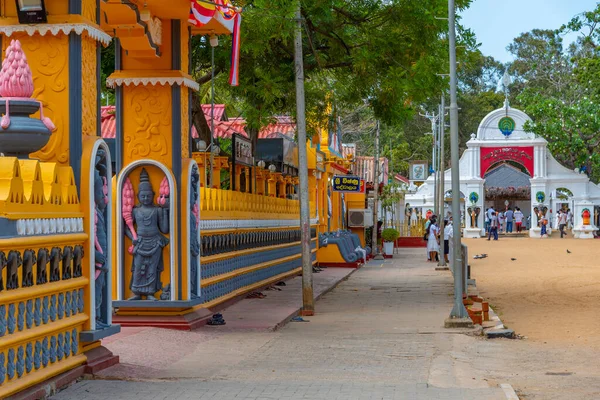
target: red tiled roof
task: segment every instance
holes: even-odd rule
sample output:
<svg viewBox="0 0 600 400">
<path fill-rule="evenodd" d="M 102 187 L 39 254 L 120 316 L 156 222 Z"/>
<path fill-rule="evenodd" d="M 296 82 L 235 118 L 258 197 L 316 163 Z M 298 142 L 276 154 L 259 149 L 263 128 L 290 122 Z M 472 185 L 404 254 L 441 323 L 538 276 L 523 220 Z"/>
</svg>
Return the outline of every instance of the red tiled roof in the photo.
<svg viewBox="0 0 600 400">
<path fill-rule="evenodd" d="M 214 116 L 216 121 L 226 121 L 227 119 L 225 112 L 225 105 L 223 104 L 215 104 L 214 107 Z M 211 104 L 202 104 L 201 106 L 202 110 L 206 117 L 207 121 L 209 121 L 211 116 Z"/>
<path fill-rule="evenodd" d="M 233 118 L 225 120 L 221 120 L 221 118 L 226 118 L 224 105 L 215 105 L 215 118 L 214 127 L 215 137 L 222 138 L 230 138 L 235 133 L 248 137 L 245 127 L 246 123 L 243 118 Z M 278 137 L 279 134 L 294 137 L 296 126 L 292 118 L 287 116 L 276 116 L 277 122 L 269 125 L 261 129 L 259 133 L 259 138 L 269 138 Z M 116 136 L 116 119 L 115 106 L 101 106 L 101 136 L 106 139 L 114 139 Z M 210 105 L 201 105 L 207 121 L 210 127 Z M 196 128 L 192 124 L 191 134 L 194 139 L 199 137 Z"/>
<path fill-rule="evenodd" d="M 410 183 L 409 179 L 399 174 L 396 174 L 393 178 L 399 181 L 408 184 Z"/>
<path fill-rule="evenodd" d="M 291 117 L 287 116 L 274 116 L 277 122 L 266 126 L 262 128 L 259 132 L 259 139 L 268 138 L 275 138 L 279 136 L 279 134 L 293 138 L 295 134 L 296 130 L 296 125 L 294 121 Z"/>
<path fill-rule="evenodd" d="M 109 139 L 114 139 L 116 135 L 116 123 L 115 106 L 101 106 L 101 134 L 102 138 Z"/>
</svg>

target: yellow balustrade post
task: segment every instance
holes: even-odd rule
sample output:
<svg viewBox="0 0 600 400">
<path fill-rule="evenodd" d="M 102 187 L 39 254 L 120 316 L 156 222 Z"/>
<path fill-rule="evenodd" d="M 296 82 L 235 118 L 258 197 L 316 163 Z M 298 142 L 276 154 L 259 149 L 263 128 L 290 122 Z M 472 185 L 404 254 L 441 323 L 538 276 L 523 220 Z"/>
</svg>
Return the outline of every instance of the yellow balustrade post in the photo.
<svg viewBox="0 0 600 400">
<path fill-rule="evenodd" d="M 244 168 L 240 165 L 235 165 L 235 167 L 233 170 L 233 175 L 232 177 L 235 184 L 234 189 L 235 187 L 235 191 L 241 191 L 240 180 L 241 182 L 240 176 L 241 178 L 242 168 Z"/>
<path fill-rule="evenodd" d="M 209 168 L 210 158 L 210 153 L 206 152 L 193 152 L 192 155 L 193 159 L 197 162 L 200 178 L 200 187 L 206 187 L 207 179 L 207 168 Z"/>
<path fill-rule="evenodd" d="M 278 177 L 279 173 L 277 173 L 269 172 L 268 187 L 268 196 L 271 197 L 276 197 L 277 195 L 277 189 Z"/>
<path fill-rule="evenodd" d="M 244 192 L 247 193 L 251 193 L 253 186 L 254 186 L 252 182 L 251 181 L 251 177 L 250 168 L 248 167 L 244 167 L 243 172 L 245 175 L 245 185 Z"/>
<path fill-rule="evenodd" d="M 220 189 L 221 187 L 221 179 L 220 181 L 221 170 L 229 168 L 228 160 L 227 157 L 223 157 L 219 156 L 220 157 L 214 157 L 213 174 L 214 180 L 213 184 L 213 188 Z"/>
<path fill-rule="evenodd" d="M 261 168 L 257 167 L 255 170 L 256 176 L 256 191 L 255 189 L 256 194 L 260 195 L 264 195 L 265 193 L 265 170 Z"/>
<path fill-rule="evenodd" d="M 281 173 L 279 173 L 278 176 L 279 198 L 286 198 L 286 181 L 284 177 L 283 177 Z"/>
<path fill-rule="evenodd" d="M 311 218 L 316 218 L 317 196 L 317 192 L 318 188 L 317 185 L 316 170 L 309 171 L 308 175 L 309 179 L 309 194 L 310 210 L 310 214 Z"/>
</svg>

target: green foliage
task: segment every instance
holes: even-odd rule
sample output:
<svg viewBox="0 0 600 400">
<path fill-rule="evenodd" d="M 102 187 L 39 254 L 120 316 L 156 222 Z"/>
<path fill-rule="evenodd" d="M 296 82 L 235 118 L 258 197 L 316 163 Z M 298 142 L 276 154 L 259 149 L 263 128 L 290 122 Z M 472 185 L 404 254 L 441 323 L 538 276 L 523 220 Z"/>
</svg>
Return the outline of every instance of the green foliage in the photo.
<svg viewBox="0 0 600 400">
<path fill-rule="evenodd" d="M 100 70 L 101 76 L 101 95 L 102 105 L 115 105 L 115 94 L 114 89 L 108 88 L 106 85 L 106 79 L 114 72 L 115 66 L 115 42 L 116 41 L 112 40 L 109 46 L 101 48 Z"/>
<path fill-rule="evenodd" d="M 510 69 L 516 78 L 512 90 L 520 93 L 516 98 L 516 102 L 534 121 L 525 125 L 525 129 L 548 140 L 548 147 L 559 162 L 569 168 L 584 168 L 592 180 L 597 183 L 600 179 L 600 156 L 597 152 L 597 148 L 600 143 L 600 122 L 598 118 L 600 111 L 600 60 L 597 49 L 600 36 L 596 26 L 600 20 L 600 5 L 595 10 L 577 16 L 557 30 L 536 30 L 520 35 L 509 48 L 516 58 Z M 565 49 L 562 42 L 562 35 L 571 31 L 579 32 L 579 37 L 575 43 Z"/>
<path fill-rule="evenodd" d="M 434 17 L 447 15 L 447 2 L 443 0 L 426 0 L 417 2 L 366 0 L 303 0 L 302 4 L 304 65 L 306 80 L 306 106 L 310 129 L 317 122 L 325 123 L 327 119 L 326 106 L 331 103 L 341 109 L 353 109 L 364 104 L 371 110 L 373 116 L 388 124 L 397 126 L 413 115 L 415 105 L 427 100 L 434 93 L 439 92 L 444 82 L 436 73 L 447 68 L 447 42 L 443 38 L 447 28 L 447 22 Z M 229 68 L 230 38 L 222 38 L 215 62 L 217 72 L 216 87 L 225 102 L 246 118 L 249 132 L 253 136 L 277 114 L 295 115 L 294 29 L 295 5 L 288 0 L 250 0 L 244 3 L 240 67 L 240 87 L 232 88 L 227 86 L 225 73 Z M 210 80 L 206 78 L 210 68 L 210 49 L 205 38 L 194 39 L 193 64 L 195 77 L 200 83 L 208 84 Z M 460 39 L 467 44 L 475 43 L 469 30 L 460 29 Z M 457 7 L 465 8 L 471 0 L 460 0 Z"/>
<path fill-rule="evenodd" d="M 398 239 L 400 235 L 399 231 L 393 228 L 387 228 L 382 230 L 381 237 L 385 242 L 393 242 Z"/>
</svg>

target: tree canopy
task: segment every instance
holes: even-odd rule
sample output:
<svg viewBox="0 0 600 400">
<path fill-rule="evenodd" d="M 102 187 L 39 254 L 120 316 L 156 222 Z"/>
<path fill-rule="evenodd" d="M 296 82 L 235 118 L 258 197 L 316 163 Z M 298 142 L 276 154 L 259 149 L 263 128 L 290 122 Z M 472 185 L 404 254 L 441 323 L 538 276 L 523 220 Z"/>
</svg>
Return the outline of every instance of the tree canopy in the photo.
<svg viewBox="0 0 600 400">
<path fill-rule="evenodd" d="M 598 118 L 600 111 L 600 77 L 600 60 L 598 56 L 600 9 L 599 5 L 595 10 L 576 16 L 569 22 L 555 30 L 535 30 L 519 35 L 509 47 L 516 59 L 509 68 L 516 80 L 510 91 L 518 93 L 514 102 L 534 120 L 524 128 L 548 140 L 549 148 L 558 161 L 569 168 L 578 168 L 587 173 L 595 183 L 600 180 L 600 154 L 596 151 L 600 141 L 600 122 Z M 579 35 L 576 41 L 567 47 L 563 43 L 563 35 L 574 31 Z"/>
</svg>

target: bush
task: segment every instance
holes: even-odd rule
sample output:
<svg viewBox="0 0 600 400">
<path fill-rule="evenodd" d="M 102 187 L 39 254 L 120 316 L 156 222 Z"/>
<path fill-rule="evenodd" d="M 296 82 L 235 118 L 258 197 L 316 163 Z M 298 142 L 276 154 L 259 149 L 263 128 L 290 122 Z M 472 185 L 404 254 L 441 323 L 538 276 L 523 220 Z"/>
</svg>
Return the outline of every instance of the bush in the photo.
<svg viewBox="0 0 600 400">
<path fill-rule="evenodd" d="M 400 236 L 399 231 L 393 228 L 387 228 L 382 231 L 381 238 L 382 236 L 383 241 L 388 242 L 394 242 Z"/>
</svg>

